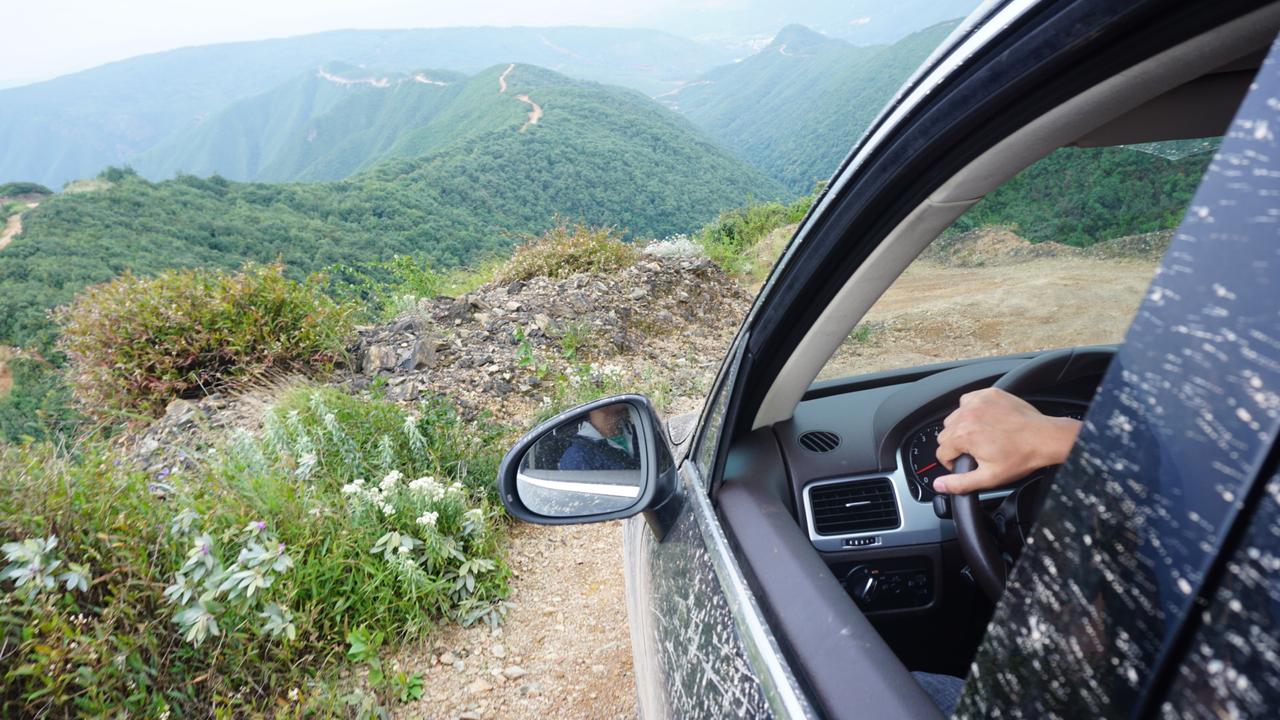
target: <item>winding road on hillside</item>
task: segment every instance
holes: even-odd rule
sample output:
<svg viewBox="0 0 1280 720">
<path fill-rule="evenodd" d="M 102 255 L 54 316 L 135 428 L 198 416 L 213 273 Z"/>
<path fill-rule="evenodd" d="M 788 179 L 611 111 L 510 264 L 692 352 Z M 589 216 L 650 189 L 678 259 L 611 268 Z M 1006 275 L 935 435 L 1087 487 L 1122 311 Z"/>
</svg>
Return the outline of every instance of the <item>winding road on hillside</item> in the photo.
<svg viewBox="0 0 1280 720">
<path fill-rule="evenodd" d="M 0 233 L 0 251 L 9 245 L 13 238 L 22 232 L 21 212 L 8 218 L 4 228 Z"/>
<path fill-rule="evenodd" d="M 523 132 L 531 125 L 537 124 L 543 115 L 543 111 L 540 105 L 535 102 L 526 94 L 521 94 L 514 96 L 518 100 L 529 105 L 530 109 L 527 120 L 518 132 Z M 498 78 L 499 84 L 499 94 L 506 93 L 508 88 L 507 79 L 510 74 L 515 68 L 515 64 L 511 63 Z"/>
</svg>

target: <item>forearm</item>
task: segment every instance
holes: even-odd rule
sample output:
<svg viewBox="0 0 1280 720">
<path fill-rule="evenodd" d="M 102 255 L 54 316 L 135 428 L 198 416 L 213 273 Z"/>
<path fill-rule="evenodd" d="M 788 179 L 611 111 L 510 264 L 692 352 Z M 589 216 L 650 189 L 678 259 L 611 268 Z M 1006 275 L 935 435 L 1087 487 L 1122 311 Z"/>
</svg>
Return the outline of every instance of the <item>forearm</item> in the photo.
<svg viewBox="0 0 1280 720">
<path fill-rule="evenodd" d="M 1041 456 L 1042 466 L 1056 465 L 1065 462 L 1077 438 L 1083 423 L 1072 418 L 1060 417 L 1046 417 L 1040 430 L 1037 444 L 1043 451 Z"/>
</svg>

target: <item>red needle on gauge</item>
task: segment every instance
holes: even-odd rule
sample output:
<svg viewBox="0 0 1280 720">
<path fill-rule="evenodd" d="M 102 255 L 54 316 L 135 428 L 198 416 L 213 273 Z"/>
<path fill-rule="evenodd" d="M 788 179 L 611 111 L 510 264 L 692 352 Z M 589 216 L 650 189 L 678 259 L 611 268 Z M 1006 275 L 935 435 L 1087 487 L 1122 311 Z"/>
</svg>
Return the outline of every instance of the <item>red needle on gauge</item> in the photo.
<svg viewBox="0 0 1280 720">
<path fill-rule="evenodd" d="M 918 474 L 922 474 L 940 465 L 936 461 L 923 468 L 918 469 L 917 472 Z"/>
</svg>

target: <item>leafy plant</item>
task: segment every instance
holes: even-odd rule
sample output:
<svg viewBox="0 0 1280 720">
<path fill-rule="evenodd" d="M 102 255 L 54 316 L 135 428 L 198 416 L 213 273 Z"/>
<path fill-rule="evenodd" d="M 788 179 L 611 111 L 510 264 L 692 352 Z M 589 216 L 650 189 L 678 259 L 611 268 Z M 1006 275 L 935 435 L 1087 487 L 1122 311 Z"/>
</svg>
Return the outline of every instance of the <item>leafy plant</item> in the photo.
<svg viewBox="0 0 1280 720">
<path fill-rule="evenodd" d="M 539 277 L 562 278 L 579 273 L 597 273 L 610 272 L 632 264 L 638 255 L 635 249 L 621 240 L 620 235 L 611 227 L 590 227 L 581 223 L 571 223 L 561 218 L 556 225 L 538 237 L 528 238 L 515 252 L 499 272 L 496 279 L 502 283 Z"/>
<path fill-rule="evenodd" d="M 0 447 L 0 533 L 6 558 L 0 591 L 0 715 L 202 715 L 215 707 L 234 715 L 270 714 L 285 705 L 301 714 L 384 717 L 387 707 L 423 692 L 422 679 L 395 669 L 372 674 L 375 691 L 353 690 L 335 674 L 356 638 L 366 638 L 355 653 L 368 659 L 397 641 L 418 636 L 440 621 L 497 623 L 505 611 L 508 571 L 501 554 L 502 520 L 488 489 L 497 464 L 495 426 L 463 420 L 445 400 L 427 400 L 412 415 L 382 400 L 353 398 L 330 389 L 299 389 L 270 411 L 263 437 L 240 431 L 206 463 L 175 472 L 164 500 L 150 490 L 154 478 L 117 461 L 104 444 L 86 443 L 71 457 L 50 444 Z"/>
<path fill-rule="evenodd" d="M 330 364 L 341 356 L 350 326 L 350 310 L 325 297 L 316 286 L 287 280 L 281 266 L 249 266 L 237 273 L 213 273 L 201 271 L 169 271 L 148 279 L 127 274 L 112 282 L 87 289 L 57 315 L 63 327 L 61 346 L 71 360 L 67 379 L 86 411 L 97 416 L 125 410 L 156 414 L 170 399 L 203 394 L 241 378 L 271 369 Z"/>
</svg>

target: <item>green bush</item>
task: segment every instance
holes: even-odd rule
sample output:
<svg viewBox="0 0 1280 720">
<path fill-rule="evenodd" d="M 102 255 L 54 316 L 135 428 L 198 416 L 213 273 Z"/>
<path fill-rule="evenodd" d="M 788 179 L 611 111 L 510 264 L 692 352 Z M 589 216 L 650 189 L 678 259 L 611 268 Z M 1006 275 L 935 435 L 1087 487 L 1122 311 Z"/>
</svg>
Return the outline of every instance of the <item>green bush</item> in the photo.
<svg viewBox="0 0 1280 720">
<path fill-rule="evenodd" d="M 433 297 L 440 293 L 444 281 L 441 275 L 433 269 L 429 261 L 411 256 L 397 255 L 389 261 L 332 265 L 314 278 L 322 284 L 329 295 L 339 301 L 361 307 L 367 319 L 380 321 L 392 318 L 419 300 Z"/>
<path fill-rule="evenodd" d="M 25 439 L 40 440 L 57 437 L 71 437 L 76 433 L 83 419 L 76 410 L 70 392 L 59 370 L 46 361 L 35 357 L 19 356 L 8 361 L 7 365 L 12 377 L 12 389 L 6 394 L 0 396 L 0 442 L 19 442 Z"/>
<path fill-rule="evenodd" d="M 727 272 L 734 274 L 743 274 L 751 270 L 751 249 L 773 230 L 802 220 L 821 188 L 811 195 L 803 197 L 788 205 L 775 202 L 760 203 L 724 212 L 714 221 L 703 227 L 696 235 L 694 239 L 704 250 L 707 256 Z"/>
<path fill-rule="evenodd" d="M 351 309 L 327 298 L 317 284 L 295 282 L 284 277 L 281 265 L 248 265 L 238 273 L 185 270 L 168 271 L 148 279 L 127 274 L 111 282 L 85 289 L 70 306 L 57 311 L 63 334 L 58 344 L 71 360 L 67 378 L 76 396 L 91 413 L 101 415 L 120 410 L 156 414 L 174 397 L 195 397 L 224 386 L 229 382 L 265 371 L 331 363 L 341 355 L 350 326 Z"/>
<path fill-rule="evenodd" d="M 52 195 L 54 191 L 43 185 L 32 182 L 12 182 L 0 184 L 0 198 L 5 197 L 11 197 L 21 195 L 41 195 L 45 196 Z"/>
<path fill-rule="evenodd" d="M 79 457 L 67 457 L 50 444 L 0 447 L 0 539 L 5 557 L 0 563 L 0 717 L 42 716 L 259 716 L 263 714 L 291 717 L 349 715 L 349 704 L 384 704 L 413 695 L 414 677 L 380 683 L 339 673 L 352 660 L 371 663 L 371 650 L 348 657 L 351 638 L 407 639 L 423 634 L 435 621 L 498 622 L 509 575 L 501 555 L 502 514 L 486 492 L 470 490 L 495 462 L 494 451 L 482 448 L 475 467 L 459 460 L 472 450 L 460 437 L 484 444 L 494 427 L 464 422 L 442 401 L 430 401 L 412 416 L 383 401 L 353 399 L 330 389 L 291 392 L 270 414 L 263 438 L 240 432 L 202 467 L 154 478 L 120 463 L 100 444 L 85 444 Z"/>
<path fill-rule="evenodd" d="M 527 280 L 535 277 L 562 278 L 579 273 L 597 273 L 608 272 L 632 265 L 638 256 L 635 249 L 622 241 L 614 229 L 606 227 L 589 227 L 581 223 L 573 224 L 561 220 L 552 228 L 540 236 L 531 239 L 516 249 L 512 256 L 496 275 L 497 282 Z"/>
</svg>

